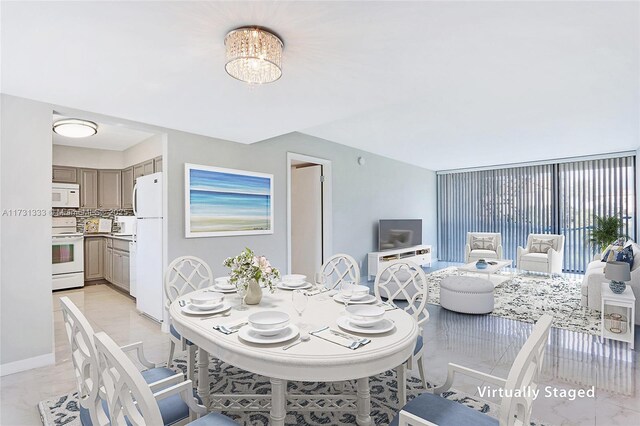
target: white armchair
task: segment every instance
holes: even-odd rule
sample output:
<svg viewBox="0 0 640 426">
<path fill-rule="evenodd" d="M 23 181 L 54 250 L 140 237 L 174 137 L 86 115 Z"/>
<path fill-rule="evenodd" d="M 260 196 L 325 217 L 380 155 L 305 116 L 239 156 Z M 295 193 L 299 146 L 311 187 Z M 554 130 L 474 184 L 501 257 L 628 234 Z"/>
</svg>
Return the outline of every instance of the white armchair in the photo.
<svg viewBox="0 0 640 426">
<path fill-rule="evenodd" d="M 564 250 L 564 236 L 553 234 L 529 234 L 526 247 L 517 247 L 517 269 L 547 273 L 552 274 L 558 274 L 562 273 Z"/>
<path fill-rule="evenodd" d="M 467 240 L 465 248 L 465 263 L 469 263 L 474 262 L 480 259 L 503 259 L 503 249 L 501 239 L 501 233 L 473 232 L 467 232 Z"/>
</svg>

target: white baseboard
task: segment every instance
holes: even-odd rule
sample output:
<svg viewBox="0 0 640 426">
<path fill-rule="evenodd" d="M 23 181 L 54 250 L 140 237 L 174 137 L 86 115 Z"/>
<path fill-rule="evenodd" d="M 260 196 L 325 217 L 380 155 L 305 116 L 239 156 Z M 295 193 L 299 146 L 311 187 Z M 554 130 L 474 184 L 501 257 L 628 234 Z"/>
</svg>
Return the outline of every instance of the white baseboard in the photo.
<svg viewBox="0 0 640 426">
<path fill-rule="evenodd" d="M 55 353 L 52 352 L 47 354 L 22 360 L 12 362 L 0 365 L 0 376 L 3 376 L 48 365 L 53 365 L 55 362 Z"/>
</svg>

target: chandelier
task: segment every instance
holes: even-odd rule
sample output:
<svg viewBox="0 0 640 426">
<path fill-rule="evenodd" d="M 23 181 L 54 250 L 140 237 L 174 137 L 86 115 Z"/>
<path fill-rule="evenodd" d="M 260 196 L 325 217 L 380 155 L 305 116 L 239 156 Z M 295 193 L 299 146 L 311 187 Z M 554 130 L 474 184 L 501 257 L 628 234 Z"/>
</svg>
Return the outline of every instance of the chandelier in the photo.
<svg viewBox="0 0 640 426">
<path fill-rule="evenodd" d="M 226 56 L 226 61 L 225 69 L 227 73 L 238 80 L 252 84 L 262 84 L 274 82 L 282 76 L 281 63 L 282 51 L 284 46 L 282 40 L 274 34 L 264 29 L 256 27 L 241 27 L 230 32 L 225 36 Z"/>
</svg>

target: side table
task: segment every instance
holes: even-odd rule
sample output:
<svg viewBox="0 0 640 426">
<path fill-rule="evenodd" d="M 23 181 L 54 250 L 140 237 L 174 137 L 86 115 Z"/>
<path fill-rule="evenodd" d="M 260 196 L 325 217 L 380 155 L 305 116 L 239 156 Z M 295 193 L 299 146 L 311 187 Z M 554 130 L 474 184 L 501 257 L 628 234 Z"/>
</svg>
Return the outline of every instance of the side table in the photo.
<svg viewBox="0 0 640 426">
<path fill-rule="evenodd" d="M 601 329 L 601 336 L 604 338 L 626 342 L 628 341 L 630 349 L 634 350 L 635 314 L 635 296 L 632 289 L 627 285 L 624 292 L 620 294 L 616 294 L 611 291 L 608 283 L 602 283 L 602 292 L 601 318 L 602 322 Z M 611 314 L 617 314 L 621 316 L 620 320 L 613 320 L 609 318 Z M 613 328 L 620 330 L 619 332 L 610 331 Z"/>
</svg>

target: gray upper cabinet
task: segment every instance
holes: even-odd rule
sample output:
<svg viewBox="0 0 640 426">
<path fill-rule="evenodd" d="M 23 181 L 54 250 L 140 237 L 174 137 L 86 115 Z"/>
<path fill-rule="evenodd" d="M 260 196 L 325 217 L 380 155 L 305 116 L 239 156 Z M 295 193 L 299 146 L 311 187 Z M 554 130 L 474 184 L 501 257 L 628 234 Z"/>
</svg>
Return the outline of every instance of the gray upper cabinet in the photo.
<svg viewBox="0 0 640 426">
<path fill-rule="evenodd" d="M 122 202 L 121 207 L 124 209 L 133 209 L 133 196 L 134 176 L 133 167 L 129 167 L 129 168 L 122 170 L 121 178 L 122 180 L 122 187 L 121 191 L 122 195 Z"/>
<path fill-rule="evenodd" d="M 121 208 L 121 170 L 98 170 L 98 204 L 100 209 L 117 209 Z"/>
<path fill-rule="evenodd" d="M 80 189 L 80 207 L 90 209 L 98 209 L 98 171 L 94 169 L 79 169 L 80 179 L 79 178 Z"/>
<path fill-rule="evenodd" d="M 133 167 L 133 171 L 134 185 L 137 178 L 143 176 L 144 174 L 144 165 L 141 163 L 134 166 Z"/>
<path fill-rule="evenodd" d="M 54 165 L 52 171 L 52 181 L 58 183 L 78 183 L 77 169 L 75 167 L 57 166 Z"/>
<path fill-rule="evenodd" d="M 160 156 L 155 158 L 154 157 L 153 163 L 154 161 L 154 173 L 160 172 L 164 171 L 162 170 L 163 164 L 163 160 L 162 156 Z"/>
<path fill-rule="evenodd" d="M 154 172 L 154 160 L 152 159 L 153 160 L 149 160 L 143 163 L 144 171 L 144 176 L 155 173 Z"/>
</svg>

